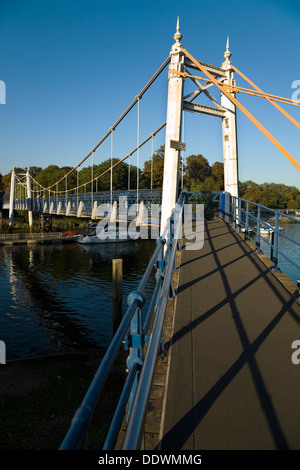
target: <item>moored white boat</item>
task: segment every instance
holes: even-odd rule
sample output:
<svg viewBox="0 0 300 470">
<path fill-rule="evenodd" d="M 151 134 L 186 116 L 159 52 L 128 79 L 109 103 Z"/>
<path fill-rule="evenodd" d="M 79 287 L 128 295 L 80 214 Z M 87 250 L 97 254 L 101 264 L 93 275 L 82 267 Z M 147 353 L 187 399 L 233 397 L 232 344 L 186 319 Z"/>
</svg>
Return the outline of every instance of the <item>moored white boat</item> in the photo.
<svg viewBox="0 0 300 470">
<path fill-rule="evenodd" d="M 139 232 L 132 232 L 125 230 L 119 230 L 113 226 L 113 227 L 107 226 L 101 229 L 97 229 L 97 224 L 93 224 L 86 228 L 84 235 L 83 233 L 78 239 L 78 243 L 83 244 L 100 244 L 121 242 L 136 241 L 139 237 Z"/>
<path fill-rule="evenodd" d="M 264 235 L 270 235 L 273 231 L 274 233 L 275 227 L 269 226 L 261 226 L 260 229 L 260 233 Z M 279 232 L 280 231 L 284 230 L 284 228 L 282 227 L 278 227 Z"/>
</svg>

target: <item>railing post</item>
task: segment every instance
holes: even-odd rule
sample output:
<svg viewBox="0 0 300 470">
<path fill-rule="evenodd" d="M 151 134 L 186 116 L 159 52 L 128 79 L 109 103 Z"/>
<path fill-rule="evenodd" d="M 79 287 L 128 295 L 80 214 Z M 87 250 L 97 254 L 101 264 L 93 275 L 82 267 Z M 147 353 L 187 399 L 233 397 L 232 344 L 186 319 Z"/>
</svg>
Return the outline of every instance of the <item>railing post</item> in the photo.
<svg viewBox="0 0 300 470">
<path fill-rule="evenodd" d="M 138 306 L 135 312 L 131 321 L 129 334 L 127 335 L 126 342 L 129 347 L 130 352 L 126 362 L 129 372 L 134 365 L 137 365 L 138 370 L 133 383 L 129 398 L 127 420 L 129 417 L 134 398 L 136 390 L 138 384 L 139 372 L 143 364 L 143 349 L 144 343 L 143 339 L 142 314 L 142 308 L 145 303 L 145 297 L 141 292 L 137 291 L 132 291 L 129 295 L 127 301 L 129 305 L 136 300 L 138 300 Z"/>
<path fill-rule="evenodd" d="M 234 196 L 232 196 L 233 200 L 233 228 L 236 229 L 236 224 L 237 226 L 236 221 L 236 197 Z"/>
<path fill-rule="evenodd" d="M 242 199 L 238 198 L 238 222 L 237 233 L 241 233 L 241 200 Z"/>
<path fill-rule="evenodd" d="M 156 281 L 158 282 L 159 279 L 162 279 L 162 283 L 163 282 L 165 275 L 165 268 L 166 264 L 165 259 L 165 251 L 166 253 L 165 247 L 165 243 L 162 243 L 162 245 L 159 253 L 157 258 L 156 267 L 157 272 L 156 273 Z M 164 351 L 164 331 L 162 327 L 162 332 L 160 340 L 160 352 Z M 156 301 L 155 310 L 156 310 L 158 306 L 157 302 Z M 171 220 L 170 222 L 170 228 L 171 226 Z M 168 244 L 170 240 L 170 238 L 169 237 Z M 158 240 L 162 239 L 160 237 Z M 170 234 L 169 232 L 168 237 Z M 158 298 L 159 300 L 159 295 Z"/>
<path fill-rule="evenodd" d="M 248 239 L 249 233 L 249 200 L 247 200 L 246 203 L 246 211 L 245 228 L 245 240 Z"/>
<path fill-rule="evenodd" d="M 279 218 L 278 209 L 276 209 L 275 212 L 275 221 L 274 232 L 272 232 L 272 247 L 271 245 L 272 253 L 271 258 L 273 263 L 272 270 L 277 272 L 278 268 L 278 240 L 279 222 Z"/>
<path fill-rule="evenodd" d="M 261 252 L 260 245 L 260 234 L 261 216 L 261 206 L 259 203 L 257 206 L 257 225 L 256 242 L 256 252 L 259 253 Z"/>
<path fill-rule="evenodd" d="M 122 319 L 122 295 L 123 273 L 123 259 L 112 259 L 112 270 L 113 304 L 113 335 L 116 332 Z"/>
</svg>

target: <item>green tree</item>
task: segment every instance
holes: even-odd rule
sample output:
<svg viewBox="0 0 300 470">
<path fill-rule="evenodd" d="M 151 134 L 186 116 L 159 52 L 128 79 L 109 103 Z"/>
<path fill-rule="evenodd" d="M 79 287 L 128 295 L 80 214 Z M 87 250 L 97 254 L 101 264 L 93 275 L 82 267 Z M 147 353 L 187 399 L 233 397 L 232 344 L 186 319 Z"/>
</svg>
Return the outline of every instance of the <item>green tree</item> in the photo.
<svg viewBox="0 0 300 470">
<path fill-rule="evenodd" d="M 32 177 L 36 178 L 37 175 L 42 171 L 42 167 L 33 166 L 29 168 L 29 172 Z"/>
<path fill-rule="evenodd" d="M 239 182 L 239 191 L 240 197 L 244 197 L 245 192 L 250 188 L 253 187 L 257 187 L 258 185 L 254 182 L 252 180 L 248 180 L 244 182 Z"/>
<path fill-rule="evenodd" d="M 215 191 L 219 190 L 217 183 L 214 177 L 212 176 L 208 176 L 203 182 L 198 185 L 198 190 L 203 191 Z"/>
<path fill-rule="evenodd" d="M 111 159 L 109 158 L 100 164 L 93 167 L 93 173 L 91 166 L 83 168 L 79 173 L 79 185 L 82 186 L 79 191 L 82 192 L 89 192 L 92 190 L 91 181 L 93 175 L 93 179 L 97 178 L 93 184 L 93 191 L 109 191 L 111 183 Z M 123 190 L 128 188 L 129 173 L 130 175 L 130 189 L 136 189 L 137 181 L 137 167 L 133 165 L 130 165 L 130 172 L 128 163 L 122 162 L 118 163 L 119 159 L 114 157 L 112 161 L 113 166 L 112 173 L 112 190 Z M 141 169 L 138 174 L 141 175 Z"/>
<path fill-rule="evenodd" d="M 37 174 L 35 178 L 37 182 L 41 184 L 43 187 L 47 188 L 54 185 L 51 189 L 53 191 L 65 191 L 66 187 L 66 181 L 63 177 L 73 168 L 66 166 L 60 168 L 56 165 L 50 165 L 42 170 Z M 73 184 L 75 184 L 75 172 L 68 176 L 67 186 L 68 188 L 73 187 Z M 57 185 L 54 184 L 60 181 Z"/>
<path fill-rule="evenodd" d="M 215 162 L 211 167 L 211 169 L 212 175 L 216 183 L 216 189 L 221 191 L 224 190 L 224 166 L 223 162 Z"/>
<path fill-rule="evenodd" d="M 191 155 L 187 157 L 186 162 L 186 182 L 189 189 L 194 190 L 199 186 L 199 184 L 204 182 L 206 178 L 212 176 L 212 170 L 207 159 L 200 154 L 196 155 Z"/>
<path fill-rule="evenodd" d="M 258 186 L 250 186 L 244 193 L 243 195 L 243 199 L 245 199 L 255 203 L 261 203 L 262 199 L 262 192 Z"/>
<path fill-rule="evenodd" d="M 284 195 L 285 199 L 288 201 L 290 201 L 294 199 L 294 196 L 292 192 L 290 190 L 288 193 L 287 191 Z"/>
<path fill-rule="evenodd" d="M 273 183 L 263 183 L 263 185 L 261 185 L 262 191 L 262 197 L 261 201 L 262 205 L 272 208 L 285 208 L 286 206 L 286 202 L 284 198 L 284 196 L 281 185 L 280 185 Z"/>
<path fill-rule="evenodd" d="M 299 209 L 299 205 L 297 201 L 293 199 L 292 199 L 288 201 L 287 205 L 287 209 L 291 210 L 295 210 Z"/>
<path fill-rule="evenodd" d="M 2 188 L 5 192 L 9 192 L 10 190 L 11 174 L 10 172 L 9 174 L 2 176 Z"/>
<path fill-rule="evenodd" d="M 153 160 L 151 163 L 151 159 L 144 162 L 143 174 L 141 183 L 143 187 L 147 189 L 151 188 L 151 173 L 152 175 L 152 188 L 162 188 L 163 184 L 164 162 L 164 152 L 165 148 L 163 144 L 153 155 Z"/>
</svg>

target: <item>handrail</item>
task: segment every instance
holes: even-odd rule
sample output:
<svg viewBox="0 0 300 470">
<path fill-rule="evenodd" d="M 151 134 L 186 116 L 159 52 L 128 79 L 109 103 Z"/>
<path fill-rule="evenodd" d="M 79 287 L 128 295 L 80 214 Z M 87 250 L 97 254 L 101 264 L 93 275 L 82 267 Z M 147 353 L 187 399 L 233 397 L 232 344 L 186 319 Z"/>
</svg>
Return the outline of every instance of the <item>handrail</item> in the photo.
<svg viewBox="0 0 300 470">
<path fill-rule="evenodd" d="M 172 274 L 177 246 L 177 242 L 181 228 L 183 205 L 175 216 L 174 222 L 176 227 L 173 239 L 169 241 L 172 245 L 170 255 L 161 293 L 159 307 L 156 316 L 148 348 L 146 354 L 145 359 L 131 411 L 124 439 L 122 450 L 131 450 L 140 449 L 142 441 L 144 425 L 146 416 L 147 406 L 149 399 L 158 350 L 160 343 L 166 305 L 168 300 Z"/>
<path fill-rule="evenodd" d="M 103 449 L 108 450 L 114 449 L 125 414 L 128 405 L 125 435 L 122 446 L 123 450 L 140 449 L 142 444 L 147 409 L 158 351 L 161 343 L 162 329 L 167 302 L 169 298 L 178 240 L 181 232 L 184 202 L 192 204 L 196 201 L 219 202 L 219 212 L 233 223 L 233 227 L 239 232 L 245 227 L 245 233 L 247 238 L 251 222 L 256 222 L 256 238 L 257 250 L 260 250 L 260 229 L 262 222 L 262 210 L 271 210 L 275 215 L 274 240 L 270 244 L 272 252 L 273 269 L 278 269 L 278 255 L 280 248 L 278 244 L 279 234 L 298 245 L 297 241 L 281 233 L 279 229 L 279 215 L 286 215 L 276 210 L 239 198 L 236 198 L 227 193 L 217 191 L 211 192 L 212 200 L 207 200 L 206 194 L 198 192 L 191 192 L 183 191 L 163 234 L 157 240 L 157 245 L 137 289 L 129 294 L 128 299 L 129 306 L 85 396 L 73 419 L 69 430 L 62 444 L 60 449 L 76 449 L 82 437 L 87 430 L 96 405 L 121 346 L 125 338 L 125 348 L 130 349 L 130 353 L 127 360 L 128 374 L 104 444 Z M 145 301 L 144 293 L 152 272 L 156 268 L 156 282 L 144 320 L 141 322 L 141 314 Z M 257 208 L 256 216 L 250 210 L 251 205 Z M 147 333 L 154 313 L 152 330 Z M 221 195 L 225 195 L 227 202 L 222 199 Z M 287 218 L 300 222 L 290 216 Z M 145 354 L 144 347 L 147 343 Z"/>
<path fill-rule="evenodd" d="M 133 298 L 117 330 L 109 347 L 106 352 L 80 407 L 78 409 L 75 414 L 70 427 L 60 447 L 61 450 L 76 449 L 80 441 L 88 427 L 95 407 L 97 403 L 107 379 L 120 348 L 123 340 L 129 329 L 131 321 L 137 309 L 142 303 L 142 297 L 156 259 L 161 248 L 164 244 L 164 240 L 160 237 L 157 242 L 157 246 L 152 256 L 147 268 L 139 285 L 138 292 L 139 296 L 137 295 Z"/>
<path fill-rule="evenodd" d="M 74 416 L 69 429 L 61 445 L 59 450 L 73 450 L 77 448 L 89 425 L 97 403 L 100 397 L 107 379 L 125 337 L 125 347 L 130 347 L 131 351 L 127 361 L 129 372 L 114 416 L 103 449 L 113 449 L 115 444 L 125 412 L 125 408 L 130 394 L 137 391 L 135 384 L 137 376 L 145 376 L 144 369 L 146 365 L 148 380 L 152 380 L 153 366 L 156 360 L 162 323 L 171 283 L 171 275 L 174 265 L 174 259 L 177 245 L 175 241 L 181 227 L 180 215 L 182 215 L 183 199 L 181 199 L 180 209 L 177 207 L 163 233 L 157 240 L 157 245 L 144 274 L 136 291 L 132 291 L 128 297 L 129 306 L 97 371 L 81 404 Z M 135 325 L 140 323 L 136 319 L 140 313 L 145 301 L 144 293 L 154 267 L 157 269 L 156 284 L 144 323 L 139 333 L 135 331 Z M 137 349 L 141 352 L 147 340 L 147 333 L 152 314 L 156 309 L 156 315 L 152 332 L 146 354 L 145 363 L 138 355 L 131 357 L 132 349 Z M 146 399 L 143 404 L 143 417 L 146 412 L 147 401 L 149 394 L 149 382 L 146 389 Z M 133 348 L 134 337 L 138 337 L 142 343 L 138 348 Z M 129 409 L 129 414 L 136 408 L 132 406 Z M 139 430 L 141 432 L 143 422 L 142 418 Z M 168 240 L 165 250 L 166 239 Z M 151 371 L 149 371 L 149 362 Z"/>
<path fill-rule="evenodd" d="M 240 198 L 235 197 L 228 195 L 230 199 L 229 208 L 229 212 L 225 215 L 230 218 L 234 228 L 240 233 L 243 225 L 245 232 L 245 236 L 249 237 L 249 229 L 253 230 L 256 240 L 256 251 L 258 252 L 262 251 L 261 244 L 262 239 L 270 248 L 270 257 L 273 263 L 272 270 L 276 271 L 280 269 L 279 264 L 278 255 L 283 256 L 287 261 L 300 270 L 300 266 L 280 249 L 280 238 L 285 239 L 297 246 L 300 246 L 300 242 L 286 235 L 279 226 L 280 217 L 284 217 L 296 223 L 300 223 L 299 219 L 288 214 L 286 214 L 277 209 L 270 208 L 258 203 L 256 203 Z M 263 212 L 271 212 L 274 217 L 274 225 L 263 219 Z M 266 226 L 270 229 L 271 239 L 267 239 L 261 235 L 262 226 Z M 253 214 L 250 209 L 250 205 L 256 208 L 256 215 Z M 250 221 L 255 222 L 255 224 L 250 227 Z M 243 220 L 243 215 L 245 216 L 245 220 Z"/>
<path fill-rule="evenodd" d="M 69 194 L 67 197 L 61 194 L 49 196 L 45 196 L 38 198 L 22 198 L 14 200 L 14 208 L 18 210 L 30 210 L 37 212 L 50 213 L 50 207 L 52 203 L 53 205 L 51 213 L 56 213 L 60 202 L 61 205 L 61 212 L 64 213 L 69 202 L 71 205 L 70 210 L 70 214 L 74 215 L 78 211 L 80 202 L 83 202 L 85 206 L 84 211 L 85 215 L 90 214 L 92 217 L 93 208 L 93 204 L 97 201 L 98 204 L 109 202 L 111 202 L 111 191 L 98 191 L 96 192 L 88 192 L 76 194 Z M 117 190 L 113 191 L 113 200 L 116 200 L 122 196 L 127 196 L 132 202 L 138 203 L 143 200 L 146 203 L 151 203 L 160 204 L 162 192 L 161 189 L 152 189 L 147 190 L 141 189 L 137 198 L 137 190 Z"/>
</svg>

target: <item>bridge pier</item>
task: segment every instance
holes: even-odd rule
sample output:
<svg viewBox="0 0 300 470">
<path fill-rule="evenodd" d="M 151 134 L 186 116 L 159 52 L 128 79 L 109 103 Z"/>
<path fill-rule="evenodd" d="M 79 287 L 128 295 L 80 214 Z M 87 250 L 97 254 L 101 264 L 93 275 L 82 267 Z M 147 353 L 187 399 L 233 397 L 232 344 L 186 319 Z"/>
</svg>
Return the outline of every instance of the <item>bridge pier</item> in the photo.
<svg viewBox="0 0 300 470">
<path fill-rule="evenodd" d="M 13 226 L 13 219 L 14 201 L 15 183 L 15 173 L 14 168 L 11 173 L 10 195 L 9 214 L 9 229 L 11 230 Z"/>
<path fill-rule="evenodd" d="M 27 194 L 28 200 L 29 198 L 28 214 L 29 228 L 31 232 L 33 225 L 33 216 L 31 204 L 31 199 L 32 195 L 31 194 L 31 183 L 30 176 L 28 168 L 27 167 L 26 176 Z"/>
</svg>

